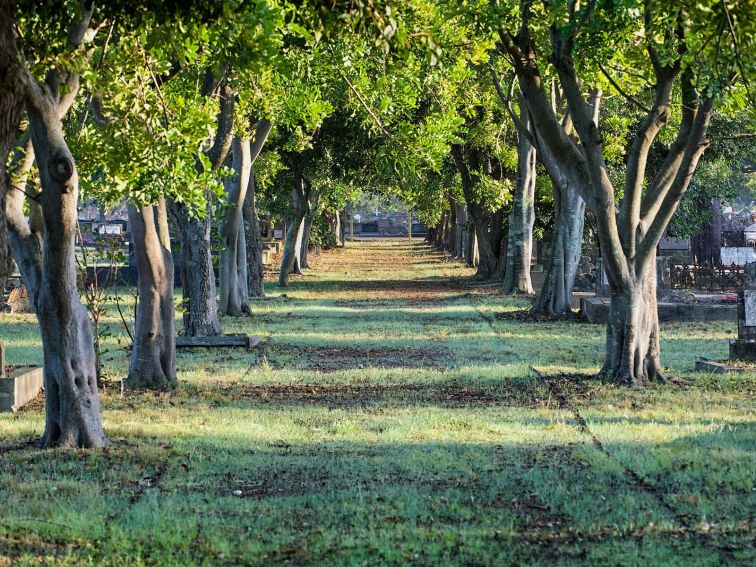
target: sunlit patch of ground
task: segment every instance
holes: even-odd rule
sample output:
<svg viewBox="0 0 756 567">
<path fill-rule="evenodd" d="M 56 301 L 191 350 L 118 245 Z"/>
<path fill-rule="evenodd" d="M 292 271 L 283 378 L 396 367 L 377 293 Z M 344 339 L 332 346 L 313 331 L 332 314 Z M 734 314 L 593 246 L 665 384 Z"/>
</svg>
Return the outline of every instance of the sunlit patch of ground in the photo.
<svg viewBox="0 0 756 567">
<path fill-rule="evenodd" d="M 690 371 L 697 357 L 724 358 L 735 327 L 727 323 L 666 325 L 663 329 L 663 359 L 669 374 L 688 379 L 688 385 L 630 390 L 594 380 L 602 359 L 604 329 L 574 320 L 548 321 L 522 316 L 526 301 L 498 296 L 496 287 L 472 278 L 473 272 L 420 242 L 375 240 L 324 253 L 284 291 L 269 284 L 269 298 L 254 304 L 252 317 L 223 320 L 225 331 L 261 335 L 263 345 L 254 351 L 200 349 L 179 353 L 179 386 L 171 391 L 122 394 L 117 379 L 124 375 L 128 354 L 117 344 L 120 320 L 112 309 L 107 320 L 115 336 L 107 340 L 106 368 L 111 380 L 102 395 L 103 418 L 112 446 L 102 452 L 41 451 L 30 442 L 42 432 L 44 408 L 41 398 L 16 415 L 0 415 L 0 564 L 350 564 L 726 565 L 754 563 L 755 375 L 696 375 Z M 0 314 L 0 334 L 9 347 L 9 364 L 34 363 L 41 353 L 34 317 Z"/>
</svg>

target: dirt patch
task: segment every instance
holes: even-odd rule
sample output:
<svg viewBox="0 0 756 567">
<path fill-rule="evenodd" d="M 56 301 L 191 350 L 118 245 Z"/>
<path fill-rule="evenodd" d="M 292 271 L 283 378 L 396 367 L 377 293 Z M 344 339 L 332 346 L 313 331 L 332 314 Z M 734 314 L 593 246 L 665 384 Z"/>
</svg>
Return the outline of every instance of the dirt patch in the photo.
<svg viewBox="0 0 756 567">
<path fill-rule="evenodd" d="M 221 386 L 225 395 L 232 399 L 251 398 L 262 403 L 278 405 L 321 405 L 335 409 L 339 408 L 396 404 L 400 403 L 410 405 L 432 405 L 447 407 L 494 406 L 492 405 L 539 407 L 545 404 L 544 400 L 532 396 L 533 390 L 515 390 L 509 387 L 497 386 L 484 387 L 467 385 L 461 382 L 453 381 L 440 384 L 430 385 L 412 383 L 408 384 L 386 385 L 371 384 L 363 385 L 344 384 L 336 385 L 277 385 L 255 386 L 235 384 Z"/>
<path fill-rule="evenodd" d="M 509 311 L 497 313 L 494 317 L 498 320 L 510 321 L 522 323 L 562 322 L 567 321 L 582 323 L 588 324 L 586 321 L 578 312 L 574 311 L 560 315 L 553 315 L 537 313 L 530 309 L 523 309 L 525 310 Z"/>
<path fill-rule="evenodd" d="M 298 368 L 311 369 L 326 373 L 351 369 L 372 368 L 440 368 L 444 366 L 442 362 L 448 358 L 448 351 L 438 348 L 426 349 L 387 347 L 366 348 L 362 347 L 295 347 L 291 350 L 296 354 L 296 360 L 293 365 Z"/>
</svg>

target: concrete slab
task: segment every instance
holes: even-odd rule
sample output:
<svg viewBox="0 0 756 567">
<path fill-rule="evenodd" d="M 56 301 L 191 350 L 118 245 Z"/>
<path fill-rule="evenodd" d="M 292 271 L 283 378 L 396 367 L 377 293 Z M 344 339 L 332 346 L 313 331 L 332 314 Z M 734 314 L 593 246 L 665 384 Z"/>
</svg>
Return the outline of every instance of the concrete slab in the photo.
<svg viewBox="0 0 756 567">
<path fill-rule="evenodd" d="M 42 388 L 44 383 L 43 376 L 43 369 L 39 367 L 28 367 L 21 367 L 11 370 L 6 378 L 0 378 L 0 412 L 15 412 L 31 400 L 35 398 Z"/>
<path fill-rule="evenodd" d="M 659 320 L 663 322 L 671 322 L 675 321 L 684 322 L 731 321 L 737 323 L 738 317 L 737 305 L 728 304 L 707 304 L 659 302 L 657 305 Z M 581 301 L 581 311 L 588 322 L 596 324 L 606 324 L 611 300 L 607 298 L 589 298 L 583 297 Z"/>
</svg>

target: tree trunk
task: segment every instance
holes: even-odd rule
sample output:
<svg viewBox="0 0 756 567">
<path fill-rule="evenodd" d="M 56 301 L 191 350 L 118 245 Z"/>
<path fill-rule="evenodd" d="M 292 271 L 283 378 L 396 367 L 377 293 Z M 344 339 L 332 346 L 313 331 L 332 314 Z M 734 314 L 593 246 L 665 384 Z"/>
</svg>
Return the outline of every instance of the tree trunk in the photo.
<svg viewBox="0 0 756 567">
<path fill-rule="evenodd" d="M 443 249 L 446 231 L 448 220 L 448 213 L 444 212 L 440 220 L 435 236 L 434 244 L 436 248 Z"/>
<path fill-rule="evenodd" d="M 708 210 L 710 215 L 709 219 L 699 232 L 698 234 L 691 238 L 691 253 L 699 265 L 716 266 L 721 264 L 722 228 L 721 201 L 718 197 L 713 199 L 701 199 L 697 200 L 697 204 L 700 210 Z"/>
<path fill-rule="evenodd" d="M 212 261 L 210 236 L 212 212 L 212 207 L 207 196 L 208 201 L 203 218 L 190 218 L 182 205 L 174 204 L 173 211 L 180 242 L 183 298 L 182 302 L 183 312 L 183 334 L 187 336 L 213 336 L 220 335 L 222 331 L 218 315 L 215 274 Z"/>
<path fill-rule="evenodd" d="M 646 274 L 634 281 L 627 289 L 613 290 L 606 332 L 606 358 L 600 375 L 640 387 L 648 381 L 665 381 L 660 365 L 659 325 L 657 310 L 655 256 L 651 267 L 645 270 Z"/>
<path fill-rule="evenodd" d="M 308 211 L 309 187 L 307 182 L 301 173 L 301 169 L 294 169 L 294 186 L 291 193 L 292 199 L 292 216 L 288 222 L 279 276 L 279 286 L 284 287 L 288 285 L 290 273 L 301 273 L 301 252 L 304 229 L 304 220 Z"/>
<path fill-rule="evenodd" d="M 42 244 L 43 255 L 35 260 L 39 277 L 39 288 L 31 292 L 40 327 L 44 356 L 44 373 L 46 426 L 43 442 L 45 446 L 83 447 L 92 448 L 105 446 L 106 440 L 101 423 L 91 325 L 86 311 L 79 298 L 75 257 L 75 238 L 77 222 L 78 177 L 74 160 L 64 139 L 57 103 L 39 85 L 31 85 L 32 93 L 27 107 L 31 134 L 42 190 L 40 196 L 44 225 Z M 18 254 L 28 258 L 37 254 L 38 249 Z M 37 275 L 27 274 L 25 281 L 36 279 Z"/>
<path fill-rule="evenodd" d="M 272 125 L 269 120 L 261 120 L 255 125 L 254 142 L 245 138 L 234 137 L 232 144 L 232 167 L 236 174 L 225 182 L 229 209 L 221 231 L 225 245 L 221 261 L 220 280 L 220 310 L 222 314 L 238 316 L 249 312 L 249 285 L 248 252 L 244 209 L 250 189 L 254 190 L 252 178 L 252 168 L 264 145 Z M 255 291 L 256 296 L 262 295 L 262 251 L 260 242 L 260 248 L 251 252 L 256 255 L 255 277 L 260 280 Z M 247 214 L 254 222 L 257 233 L 255 242 L 259 242 L 259 224 L 252 198 L 251 209 Z"/>
<path fill-rule="evenodd" d="M 457 220 L 457 208 L 453 199 L 449 198 L 449 209 L 447 222 L 446 235 L 444 246 L 445 251 L 454 254 L 455 244 Z"/>
<path fill-rule="evenodd" d="M 248 263 L 248 288 L 249 296 L 255 298 L 265 298 L 264 283 L 263 243 L 260 233 L 260 225 L 256 207 L 256 194 L 254 172 L 254 166 L 250 172 L 249 186 L 243 206 L 244 219 L 247 226 L 245 233 Z"/>
<path fill-rule="evenodd" d="M 235 137 L 232 146 L 232 165 L 235 175 L 225 181 L 229 208 L 221 230 L 224 243 L 220 271 L 220 297 L 219 308 L 222 315 L 239 316 L 249 312 L 249 304 L 246 281 L 245 267 L 246 259 L 239 263 L 240 255 L 246 253 L 242 206 L 245 200 L 251 174 L 250 140 Z"/>
<path fill-rule="evenodd" d="M 308 259 L 310 243 L 312 224 L 318 211 L 320 192 L 318 191 L 314 192 L 308 188 L 307 193 L 309 200 L 307 204 L 307 211 L 304 217 L 302 226 L 299 262 L 301 269 L 310 268 Z"/>
<path fill-rule="evenodd" d="M 300 269 L 310 268 L 308 260 L 309 244 L 311 234 L 312 222 L 312 214 L 306 214 L 303 220 L 302 227 L 302 234 L 300 248 Z"/>
<path fill-rule="evenodd" d="M 334 216 L 333 229 L 336 241 L 337 246 L 343 245 L 342 238 L 343 231 L 342 230 L 341 214 L 338 210 L 334 212 Z"/>
<path fill-rule="evenodd" d="M 351 243 L 354 239 L 354 226 L 353 207 L 349 204 L 347 207 L 347 216 L 349 223 L 349 240 Z"/>
<path fill-rule="evenodd" d="M 477 203 L 474 189 L 480 175 L 487 175 L 492 173 L 491 160 L 486 160 L 483 164 L 480 153 L 476 148 L 465 148 L 455 143 L 452 147 L 452 155 L 456 165 L 461 174 L 462 186 L 468 213 L 468 219 L 472 219 L 477 241 L 477 248 L 474 256 L 477 260 L 477 277 L 485 279 L 496 279 L 501 277 L 503 265 L 500 261 L 500 254 L 502 245 L 503 213 L 501 209 L 492 212 L 485 208 L 484 204 Z M 485 172 L 481 171 L 481 165 L 485 165 Z"/>
<path fill-rule="evenodd" d="M 38 83 L 24 66 L 23 59 L 15 50 L 14 33 L 7 28 L 12 25 L 13 7 L 0 3 L 0 51 L 2 116 L 0 120 L 0 143 L 5 144 L 12 128 L 14 136 L 18 109 L 14 89 L 24 88 L 31 144 L 23 143 L 27 151 L 16 152 L 12 175 L 16 189 L 6 196 L 6 210 L 11 246 L 38 318 L 44 357 L 45 415 L 45 433 L 41 441 L 43 445 L 77 448 L 102 448 L 107 442 L 102 428 L 96 379 L 96 368 L 90 321 L 78 294 L 75 255 L 75 238 L 77 223 L 78 176 L 74 160 L 64 138 L 61 119 L 75 99 L 79 84 L 79 74 L 67 74 L 59 68 L 50 70 L 44 84 Z M 26 179 L 36 157 L 42 191 L 37 196 L 39 205 L 30 211 L 30 217 L 38 216 L 42 226 L 32 219 L 33 227 L 25 221 L 23 208 Z M 92 7 L 80 14 L 68 36 L 68 45 L 74 47 L 80 45 L 92 14 Z M 5 193 L 7 176 L 3 175 L 0 188 Z M 61 86 L 67 87 L 61 96 Z"/>
<path fill-rule="evenodd" d="M 455 258 L 464 258 L 467 217 L 467 212 L 465 204 L 455 204 L 454 206 L 456 210 L 455 218 L 452 253 Z"/>
<path fill-rule="evenodd" d="M 161 199 L 157 206 L 128 207 L 129 222 L 138 273 L 138 297 L 133 344 L 128 375 L 123 384 L 128 388 L 162 388 L 176 381 L 175 309 L 173 300 L 174 268 L 171 250 L 165 201 Z"/>
<path fill-rule="evenodd" d="M 534 207 L 536 178 L 536 148 L 531 144 L 526 135 L 521 132 L 518 136 L 518 167 L 514 198 L 509 218 L 506 253 L 504 281 L 502 290 L 503 294 L 530 294 L 534 293 L 531 281 L 530 273 L 535 215 Z M 521 101 L 522 113 L 521 117 L 522 127 L 530 129 L 530 123 L 525 105 Z"/>
<path fill-rule="evenodd" d="M 468 210 L 473 221 L 477 245 L 477 277 L 485 279 L 496 279 L 501 277 L 500 250 L 502 245 L 501 234 L 503 211 L 487 214 L 480 205 L 468 203 Z"/>
<path fill-rule="evenodd" d="M 8 156 L 15 144 L 18 130 L 23 113 L 23 82 L 18 53 L 14 39 L 14 22 L 15 2 L 11 0 L 0 0 L 0 296 L 3 293 L 7 277 L 13 274 L 13 262 L 6 224 L 6 198 L 9 188 L 7 172 Z"/>
<path fill-rule="evenodd" d="M 301 250 L 302 232 L 304 220 L 304 214 L 299 215 L 295 213 L 295 215 L 288 224 L 282 256 L 278 285 L 282 287 L 288 286 L 289 280 L 289 275 L 293 273 L 301 273 L 299 269 L 299 254 Z"/>
<path fill-rule="evenodd" d="M 543 314 L 557 315 L 569 313 L 571 309 L 570 299 L 582 249 L 584 220 L 585 216 L 585 204 L 576 187 L 566 183 L 561 188 L 559 183 L 553 183 L 555 217 L 551 257 L 544 284 L 533 306 L 534 311 Z"/>
<path fill-rule="evenodd" d="M 478 256 L 477 235 L 473 223 L 471 223 L 468 216 L 467 228 L 466 226 L 465 249 L 465 262 L 468 267 L 473 268 L 478 267 Z"/>
</svg>

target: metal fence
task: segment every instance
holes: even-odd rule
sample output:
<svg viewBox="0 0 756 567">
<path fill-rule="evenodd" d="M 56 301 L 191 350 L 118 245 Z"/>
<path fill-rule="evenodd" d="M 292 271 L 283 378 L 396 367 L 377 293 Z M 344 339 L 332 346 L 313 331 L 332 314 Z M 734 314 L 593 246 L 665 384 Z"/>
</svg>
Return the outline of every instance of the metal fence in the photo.
<svg viewBox="0 0 756 567">
<path fill-rule="evenodd" d="M 745 266 L 736 265 L 702 266 L 695 264 L 680 264 L 670 266 L 670 285 L 672 289 L 678 289 L 697 290 L 717 292 L 733 292 L 743 288 L 746 278 Z"/>
</svg>

